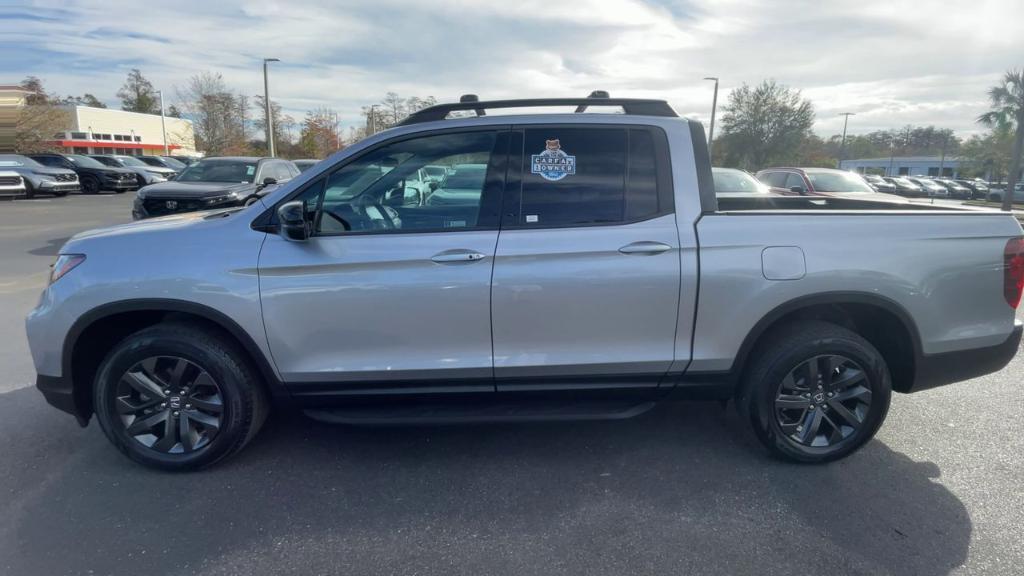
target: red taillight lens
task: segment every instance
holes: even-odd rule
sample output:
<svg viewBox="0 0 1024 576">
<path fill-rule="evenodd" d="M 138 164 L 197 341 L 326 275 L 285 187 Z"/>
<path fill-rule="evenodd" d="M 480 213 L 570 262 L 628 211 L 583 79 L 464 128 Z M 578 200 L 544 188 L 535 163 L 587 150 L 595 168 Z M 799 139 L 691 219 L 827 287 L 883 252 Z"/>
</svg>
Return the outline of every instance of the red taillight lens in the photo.
<svg viewBox="0 0 1024 576">
<path fill-rule="evenodd" d="M 1019 237 L 1008 240 L 1004 252 L 1004 296 L 1008 304 L 1016 309 L 1020 303 L 1024 286 L 1024 237 Z"/>
</svg>

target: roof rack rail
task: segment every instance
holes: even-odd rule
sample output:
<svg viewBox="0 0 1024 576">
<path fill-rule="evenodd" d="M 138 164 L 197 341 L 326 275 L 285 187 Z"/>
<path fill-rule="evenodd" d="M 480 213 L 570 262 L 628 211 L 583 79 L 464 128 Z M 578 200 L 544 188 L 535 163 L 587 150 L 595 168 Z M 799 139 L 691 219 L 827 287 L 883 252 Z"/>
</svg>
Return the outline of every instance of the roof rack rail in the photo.
<svg viewBox="0 0 1024 576">
<path fill-rule="evenodd" d="M 678 116 L 665 100 L 621 98 L 611 98 L 607 91 L 594 91 L 586 98 L 556 98 L 480 101 L 475 94 L 462 95 L 458 103 L 439 104 L 417 111 L 398 124 L 409 125 L 446 119 L 452 111 L 474 110 L 478 116 L 485 116 L 487 109 L 538 107 L 555 106 L 576 106 L 575 113 L 582 113 L 590 106 L 621 106 L 626 115 L 638 115 L 672 117 Z"/>
</svg>

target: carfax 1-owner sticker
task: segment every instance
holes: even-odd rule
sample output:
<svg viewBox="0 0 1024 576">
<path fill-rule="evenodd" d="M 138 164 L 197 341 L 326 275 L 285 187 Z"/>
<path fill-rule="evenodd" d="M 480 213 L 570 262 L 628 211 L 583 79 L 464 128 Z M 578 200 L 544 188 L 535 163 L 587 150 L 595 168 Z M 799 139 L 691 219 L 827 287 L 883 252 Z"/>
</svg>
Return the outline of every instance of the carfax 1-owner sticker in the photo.
<svg viewBox="0 0 1024 576">
<path fill-rule="evenodd" d="M 545 150 L 539 154 L 531 155 L 531 172 L 539 175 L 548 181 L 557 181 L 576 173 L 576 157 L 568 154 L 561 149 L 559 139 L 548 139 L 546 143 Z"/>
</svg>

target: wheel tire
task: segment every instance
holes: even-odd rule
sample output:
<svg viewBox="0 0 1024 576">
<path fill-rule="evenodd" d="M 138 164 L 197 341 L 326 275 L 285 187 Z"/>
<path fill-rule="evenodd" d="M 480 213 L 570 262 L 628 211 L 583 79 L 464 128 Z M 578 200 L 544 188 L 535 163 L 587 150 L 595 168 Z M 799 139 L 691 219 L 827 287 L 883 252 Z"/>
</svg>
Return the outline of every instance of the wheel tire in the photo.
<svg viewBox="0 0 1024 576">
<path fill-rule="evenodd" d="M 93 177 L 89 176 L 85 176 L 80 179 L 81 190 L 82 194 L 98 194 L 100 191 L 99 181 Z"/>
<path fill-rule="evenodd" d="M 30 182 L 26 179 L 24 179 L 25 193 L 25 199 L 31 199 L 35 197 L 35 191 Z"/>
<path fill-rule="evenodd" d="M 169 322 L 146 328 L 127 337 L 114 347 L 100 365 L 94 387 L 94 406 L 98 421 L 109 440 L 128 457 L 146 466 L 171 471 L 192 470 L 213 464 L 239 451 L 256 435 L 268 413 L 268 400 L 257 371 L 252 368 L 239 347 L 217 330 L 189 322 Z M 129 384 L 128 371 L 137 369 L 146 363 L 157 368 L 171 366 L 172 370 L 155 370 L 149 373 L 150 381 L 163 388 L 175 384 L 174 368 L 180 359 L 190 366 L 178 371 L 177 386 L 194 387 L 184 395 L 164 394 L 157 388 L 155 394 L 137 395 L 140 388 Z M 153 405 L 150 412 L 121 415 L 118 410 L 125 398 L 140 405 Z M 152 417 L 158 419 L 150 430 L 162 435 L 128 433 L 128 427 Z M 210 420 L 210 413 L 199 413 L 201 406 L 220 405 L 218 427 L 208 427 L 200 417 Z M 196 380 L 188 381 L 188 374 L 195 375 L 197 369 L 207 373 L 217 391 L 217 395 L 208 395 L 210 388 Z M 182 429 L 190 425 L 187 435 L 194 450 L 188 451 L 182 438 Z M 167 450 L 159 447 L 168 430 L 174 430 Z M 144 443 L 146 437 L 152 437 L 151 446 Z M 127 389 L 132 396 L 122 396 Z M 161 420 L 158 411 L 167 417 Z"/>
<path fill-rule="evenodd" d="M 873 437 L 885 419 L 891 399 L 891 377 L 883 356 L 866 340 L 854 332 L 835 324 L 818 321 L 800 321 L 785 326 L 766 335 L 766 345 L 756 350 L 740 388 L 737 405 L 742 417 L 750 423 L 755 434 L 773 456 L 801 463 L 822 463 L 843 458 L 858 449 Z M 805 383 L 815 376 L 810 372 L 801 379 L 801 369 L 817 366 L 825 387 L 787 385 Z M 807 389 L 807 394 L 783 395 L 783 390 L 796 391 Z M 804 435 L 803 429 L 810 432 L 809 444 L 796 439 Z M 806 402 L 807 408 L 781 408 Z M 846 378 L 854 384 L 847 388 L 840 388 Z M 857 426 L 842 426 L 857 420 Z M 840 417 L 844 414 L 853 418 L 848 421 Z M 833 389 L 833 376 L 839 376 Z M 823 367 L 830 367 L 838 363 L 834 371 Z M 861 403 L 867 397 L 867 408 Z"/>
</svg>

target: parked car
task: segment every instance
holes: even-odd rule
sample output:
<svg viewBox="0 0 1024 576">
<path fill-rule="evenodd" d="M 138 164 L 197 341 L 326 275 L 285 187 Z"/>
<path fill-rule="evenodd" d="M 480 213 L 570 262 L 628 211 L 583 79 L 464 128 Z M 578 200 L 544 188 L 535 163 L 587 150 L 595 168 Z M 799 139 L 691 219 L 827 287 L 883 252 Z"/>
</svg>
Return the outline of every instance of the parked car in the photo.
<svg viewBox="0 0 1024 576">
<path fill-rule="evenodd" d="M 448 170 L 443 180 L 439 183 L 433 182 L 433 190 L 426 198 L 426 204 L 430 206 L 447 205 L 471 205 L 479 202 L 479 191 L 485 179 L 487 168 L 486 164 L 456 164 Z M 431 182 L 426 182 L 429 187 Z"/>
<path fill-rule="evenodd" d="M 1024 324 L 1014 318 L 1024 284 L 1024 230 L 1011 214 L 928 204 L 864 203 L 856 195 L 716 197 L 703 127 L 676 116 L 665 101 L 603 98 L 602 107 L 622 106 L 623 114 L 533 114 L 509 126 L 506 115 L 448 118 L 453 111 L 493 108 L 587 106 L 593 98 L 445 104 L 415 112 L 399 126 L 368 137 L 246 208 L 218 214 L 185 214 L 82 233 L 61 247 L 48 287 L 25 322 L 40 389 L 50 404 L 75 415 L 84 427 L 94 413 L 108 439 L 132 460 L 176 471 L 208 465 L 239 451 L 259 431 L 274 398 L 331 422 L 386 424 L 630 417 L 676 398 L 731 399 L 771 454 L 799 462 L 823 462 L 845 457 L 872 438 L 885 418 L 892 393 L 927 389 L 999 370 L 1017 353 Z M 449 165 L 468 160 L 486 167 L 484 179 L 474 179 L 476 202 L 409 206 L 385 204 L 411 173 L 428 164 Z"/>
<path fill-rule="evenodd" d="M 863 175 L 864 180 L 877 192 L 893 194 L 897 194 L 898 190 L 897 186 L 879 175 L 867 174 L 869 175 Z"/>
<path fill-rule="evenodd" d="M 185 169 L 188 166 L 171 157 L 146 155 L 145 155 L 135 157 L 140 161 L 150 166 L 158 168 L 173 170 L 175 173 L 179 173 Z"/>
<path fill-rule="evenodd" d="M 300 173 L 291 161 L 273 158 L 245 157 L 214 157 L 204 159 L 190 165 L 172 181 L 148 185 L 138 191 L 133 208 L 133 219 L 140 219 L 163 215 L 250 205 L 271 190 L 275 185 L 286 182 Z"/>
<path fill-rule="evenodd" d="M 919 185 L 911 181 L 904 177 L 886 177 L 885 180 L 894 186 L 896 194 L 907 197 L 916 197 L 925 196 L 926 194 L 923 188 Z"/>
<path fill-rule="evenodd" d="M 924 191 L 926 196 L 931 197 L 935 197 L 950 198 L 950 191 L 948 188 L 929 178 L 921 177 L 907 177 L 908 180 L 920 186 Z"/>
<path fill-rule="evenodd" d="M 77 174 L 73 171 L 68 169 L 47 167 L 26 156 L 13 154 L 0 154 L 0 170 L 16 172 L 22 177 L 25 190 L 26 197 L 31 198 L 38 194 L 49 194 L 59 197 L 64 196 L 71 192 L 80 190 L 80 184 Z"/>
<path fill-rule="evenodd" d="M 173 169 L 149 165 L 133 156 L 123 155 L 91 155 L 90 157 L 108 166 L 124 168 L 135 172 L 137 182 L 140 187 L 159 182 L 164 182 L 174 177 L 177 173 Z"/>
<path fill-rule="evenodd" d="M 768 186 L 759 181 L 747 172 L 737 169 L 713 167 L 712 172 L 715 192 L 717 196 L 732 195 L 769 194 L 770 190 Z"/>
<path fill-rule="evenodd" d="M 943 186 L 946 187 L 950 194 L 950 198 L 961 199 L 971 199 L 972 193 L 970 189 L 951 179 L 945 178 L 935 178 L 934 181 Z"/>
<path fill-rule="evenodd" d="M 321 160 L 313 159 L 299 159 L 292 161 L 299 170 L 301 172 L 303 172 L 317 164 Z"/>
<path fill-rule="evenodd" d="M 989 200 L 995 202 L 1002 202 L 1006 191 L 1006 184 L 1004 183 L 1002 188 L 991 188 L 989 194 Z M 1014 188 L 1014 192 L 1012 198 L 1012 202 L 1015 203 L 1024 202 L 1024 183 L 1017 183 Z"/>
<path fill-rule="evenodd" d="M 892 194 L 884 194 L 876 191 L 858 174 L 842 170 L 823 168 L 799 168 L 781 167 L 762 170 L 756 174 L 757 179 L 770 187 L 772 192 L 784 195 L 838 196 L 850 196 L 867 200 L 881 200 L 893 202 L 905 202 L 905 198 Z"/>
<path fill-rule="evenodd" d="M 134 172 L 128 169 L 107 166 L 88 156 L 77 154 L 40 153 L 27 155 L 42 164 L 52 167 L 73 170 L 78 176 L 82 192 L 86 194 L 95 194 L 105 190 L 121 193 L 137 190 L 139 186 Z"/>
<path fill-rule="evenodd" d="M 174 155 L 172 156 L 164 156 L 164 158 L 169 158 L 174 160 L 185 166 L 191 165 L 193 163 L 199 160 L 199 158 L 183 155 Z"/>
<path fill-rule="evenodd" d="M 956 182 L 970 190 L 971 194 L 970 199 L 986 199 L 988 195 L 989 189 L 987 183 L 981 180 L 957 180 Z"/>
<path fill-rule="evenodd" d="M 26 190 L 23 178 L 19 173 L 7 170 L 0 169 L 0 197 L 16 198 L 26 196 Z"/>
</svg>

